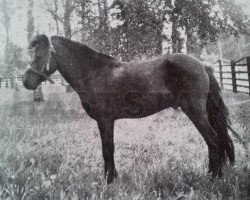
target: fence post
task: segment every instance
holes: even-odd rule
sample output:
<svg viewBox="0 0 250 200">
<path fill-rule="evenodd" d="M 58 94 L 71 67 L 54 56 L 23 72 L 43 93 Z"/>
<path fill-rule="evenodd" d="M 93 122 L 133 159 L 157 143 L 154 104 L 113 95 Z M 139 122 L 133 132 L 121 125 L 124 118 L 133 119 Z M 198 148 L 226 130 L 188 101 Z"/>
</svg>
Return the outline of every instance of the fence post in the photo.
<svg viewBox="0 0 250 200">
<path fill-rule="evenodd" d="M 223 80 L 222 67 L 222 60 L 218 60 L 219 66 L 219 70 L 220 82 L 221 88 L 222 90 L 224 86 L 223 85 Z"/>
<path fill-rule="evenodd" d="M 236 63 L 233 61 L 235 60 L 232 60 L 230 61 L 231 67 L 232 80 L 233 92 L 237 93 L 236 77 L 236 75 L 235 69 Z"/>
<path fill-rule="evenodd" d="M 14 87 L 14 78 L 12 76 L 10 79 L 10 83 L 12 90 Z"/>
<path fill-rule="evenodd" d="M 249 91 L 249 96 L 250 94 L 250 58 L 248 55 L 247 60 L 247 69 L 248 77 Z"/>
</svg>

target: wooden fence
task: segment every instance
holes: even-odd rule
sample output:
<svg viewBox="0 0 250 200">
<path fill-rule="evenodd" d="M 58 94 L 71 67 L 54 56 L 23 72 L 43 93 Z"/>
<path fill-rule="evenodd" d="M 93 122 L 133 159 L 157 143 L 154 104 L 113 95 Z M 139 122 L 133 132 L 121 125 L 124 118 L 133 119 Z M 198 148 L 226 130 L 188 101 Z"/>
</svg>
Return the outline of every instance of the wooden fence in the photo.
<svg viewBox="0 0 250 200">
<path fill-rule="evenodd" d="M 250 96 L 250 57 L 244 57 L 236 61 L 232 60 L 231 61 L 223 60 L 219 60 L 214 63 L 214 73 L 222 89 L 229 90 L 230 90 L 236 93 L 240 92 L 244 93 L 248 93 Z"/>
<path fill-rule="evenodd" d="M 23 76 L 21 75 L 19 75 L 16 80 L 14 79 L 16 78 L 2 77 L 0 75 L 0 88 L 14 88 L 14 85 L 15 81 L 19 84 L 17 85 L 22 86 Z M 68 86 L 67 82 L 64 79 L 61 75 L 51 75 L 51 77 L 55 83 L 55 84 L 60 85 Z M 52 84 L 46 81 L 42 83 L 43 85 Z"/>
</svg>

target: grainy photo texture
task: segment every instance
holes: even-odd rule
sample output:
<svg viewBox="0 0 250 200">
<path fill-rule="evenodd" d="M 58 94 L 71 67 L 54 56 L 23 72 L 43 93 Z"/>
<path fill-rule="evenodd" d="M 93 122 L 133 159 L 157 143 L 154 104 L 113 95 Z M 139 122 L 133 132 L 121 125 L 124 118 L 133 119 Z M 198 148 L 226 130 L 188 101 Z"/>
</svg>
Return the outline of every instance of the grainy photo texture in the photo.
<svg viewBox="0 0 250 200">
<path fill-rule="evenodd" d="M 250 0 L 0 0 L 0 200 L 168 200 L 250 200 L 250 124 Z"/>
</svg>

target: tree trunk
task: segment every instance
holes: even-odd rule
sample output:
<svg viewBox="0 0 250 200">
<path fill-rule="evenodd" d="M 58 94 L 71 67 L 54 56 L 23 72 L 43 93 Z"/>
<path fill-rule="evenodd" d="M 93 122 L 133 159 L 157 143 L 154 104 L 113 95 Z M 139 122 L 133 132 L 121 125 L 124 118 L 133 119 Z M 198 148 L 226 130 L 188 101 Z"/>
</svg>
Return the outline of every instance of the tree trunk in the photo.
<svg viewBox="0 0 250 200">
<path fill-rule="evenodd" d="M 72 35 L 71 24 L 71 15 L 73 11 L 72 6 L 71 0 L 65 0 L 64 8 L 63 25 L 65 37 L 66 37 L 70 39 L 71 39 Z M 73 90 L 73 88 L 69 85 L 67 86 L 66 87 L 66 92 L 72 92 Z"/>
<path fill-rule="evenodd" d="M 162 35 L 163 29 L 161 25 L 159 25 L 157 29 L 157 33 L 156 31 L 157 35 L 157 44 L 156 53 L 155 51 L 156 55 L 162 55 L 162 50 L 163 52 L 162 46 L 163 40 L 162 39 Z"/>
<path fill-rule="evenodd" d="M 3 14 L 3 19 L 2 24 L 4 25 L 6 38 L 6 48 L 7 48 L 10 42 L 10 36 L 9 32 L 10 28 L 10 14 L 8 5 L 6 0 L 2 0 L 1 9 L 1 10 Z"/>
<path fill-rule="evenodd" d="M 172 33 L 171 37 L 172 43 L 172 52 L 174 53 L 178 52 L 178 39 L 179 35 L 177 21 L 178 17 L 173 14 L 172 19 Z"/>
<path fill-rule="evenodd" d="M 100 51 L 106 54 L 110 54 L 111 48 L 111 44 L 109 32 L 108 14 L 107 1 L 105 0 L 98 0 L 98 5 L 99 19 L 99 23 L 98 34 L 99 38 L 98 39 L 100 43 L 99 48 Z"/>
<path fill-rule="evenodd" d="M 27 32 L 28 30 L 27 37 L 28 43 L 30 43 L 30 42 L 34 36 L 34 23 L 33 8 L 34 4 L 33 0 L 28 0 L 28 4 L 27 19 L 28 20 L 27 25 Z"/>
<path fill-rule="evenodd" d="M 66 37 L 70 39 L 71 39 L 72 35 L 71 26 L 71 15 L 72 11 L 71 4 L 71 0 L 65 0 L 64 11 L 64 17 L 63 24 L 65 36 Z"/>
<path fill-rule="evenodd" d="M 85 25 L 86 19 L 86 2 L 84 1 L 83 0 L 80 4 L 81 10 L 80 14 L 81 20 L 81 25 L 82 29 L 81 34 L 81 39 L 83 43 L 85 43 L 86 37 L 86 32 L 85 27 L 86 29 Z"/>
<path fill-rule="evenodd" d="M 192 29 L 187 26 L 189 24 L 187 24 L 185 28 L 186 28 L 186 34 L 187 38 L 186 45 L 187 54 L 191 54 L 197 58 L 200 58 L 200 56 L 202 49 L 204 46 L 204 42 L 192 33 L 193 32 L 196 30 L 193 28 Z"/>
<path fill-rule="evenodd" d="M 54 0 L 54 5 L 55 11 L 54 18 L 53 16 L 56 26 L 56 30 L 57 36 L 59 34 L 59 30 L 58 17 L 58 0 Z"/>
<path fill-rule="evenodd" d="M 4 27 L 5 31 L 5 61 L 7 69 L 6 69 L 8 72 L 13 71 L 9 68 L 11 67 L 10 56 L 9 57 L 10 49 L 10 32 L 11 20 L 10 11 L 10 7 L 6 0 L 2 0 L 2 4 L 0 6 L 1 10 L 3 14 L 3 19 L 0 20 L 2 23 Z"/>
<path fill-rule="evenodd" d="M 187 35 L 186 48 L 187 54 L 193 53 L 192 52 L 192 34 L 189 28 L 187 26 L 186 28 L 186 37 Z"/>
<path fill-rule="evenodd" d="M 59 5 L 58 4 L 58 0 L 53 0 L 53 6 L 51 6 L 51 1 L 49 4 L 48 2 L 44 0 L 45 2 L 46 7 L 46 11 L 50 13 L 51 15 L 51 16 L 55 22 L 56 28 L 56 34 L 59 35 L 59 21 L 61 22 L 64 20 L 60 18 L 58 14 Z"/>
<path fill-rule="evenodd" d="M 41 83 L 34 92 L 34 101 L 39 102 L 45 101 L 44 100 L 44 96 L 43 95 Z"/>
<path fill-rule="evenodd" d="M 183 47 L 184 40 L 185 39 L 181 38 L 181 34 L 179 30 L 178 31 L 179 25 L 180 16 L 182 13 L 182 9 L 179 4 L 182 1 L 180 0 L 178 1 L 176 0 L 172 3 L 174 3 L 174 8 L 172 12 L 171 18 L 172 24 L 172 37 L 171 35 L 172 43 L 172 51 L 173 53 L 180 52 L 182 52 L 181 51 Z"/>
<path fill-rule="evenodd" d="M 77 4 L 78 9 L 75 9 L 79 12 L 76 14 L 80 17 L 81 33 L 81 41 L 85 44 L 91 47 L 93 47 L 94 44 L 93 43 L 97 41 L 93 40 L 94 38 L 95 40 L 95 35 L 94 33 L 96 29 L 95 25 L 96 24 L 92 22 L 95 21 L 95 17 L 92 12 L 93 4 L 92 0 L 78 0 Z"/>
</svg>

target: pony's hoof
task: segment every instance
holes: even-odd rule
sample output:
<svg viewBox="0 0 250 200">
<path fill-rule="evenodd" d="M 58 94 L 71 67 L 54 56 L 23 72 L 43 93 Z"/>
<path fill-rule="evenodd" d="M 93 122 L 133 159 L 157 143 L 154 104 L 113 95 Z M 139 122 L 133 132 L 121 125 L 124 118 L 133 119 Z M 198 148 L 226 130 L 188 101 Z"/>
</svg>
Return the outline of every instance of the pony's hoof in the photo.
<svg viewBox="0 0 250 200">
<path fill-rule="evenodd" d="M 108 186 L 109 184 L 113 183 L 113 182 L 118 176 L 117 172 L 115 169 L 114 172 L 109 174 L 107 174 L 107 180 L 106 178 L 107 181 Z"/>
<path fill-rule="evenodd" d="M 211 176 L 210 180 L 213 181 L 216 179 L 222 179 L 223 175 L 222 171 L 218 171 L 220 172 L 216 171 L 216 172 L 208 173 L 212 175 Z"/>
</svg>

